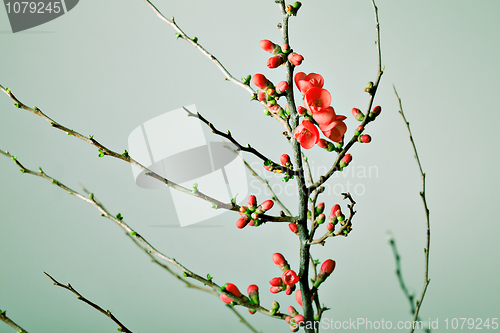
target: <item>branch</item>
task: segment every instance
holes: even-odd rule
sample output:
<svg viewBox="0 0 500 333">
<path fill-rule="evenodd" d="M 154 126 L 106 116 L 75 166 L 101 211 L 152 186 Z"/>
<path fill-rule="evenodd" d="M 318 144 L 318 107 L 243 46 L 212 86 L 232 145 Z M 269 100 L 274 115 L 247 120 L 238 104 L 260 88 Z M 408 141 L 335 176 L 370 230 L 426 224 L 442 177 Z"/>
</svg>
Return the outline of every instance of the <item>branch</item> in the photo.
<svg viewBox="0 0 500 333">
<path fill-rule="evenodd" d="M 309 241 L 308 244 L 319 244 L 324 245 L 327 238 L 341 235 L 346 236 L 352 229 L 352 222 L 353 216 L 357 213 L 354 210 L 354 206 L 356 203 L 349 192 L 345 193 L 340 193 L 345 197 L 342 199 L 349 199 L 351 203 L 347 205 L 350 212 L 350 216 L 344 224 L 341 224 L 341 228 L 339 230 L 332 233 L 328 232 L 318 239 L 313 241 Z"/>
<path fill-rule="evenodd" d="M 130 156 L 126 150 L 122 155 L 106 147 L 100 143 L 90 135 L 87 137 L 58 123 L 43 113 L 41 109 L 35 106 L 34 108 L 29 107 L 16 98 L 9 88 L 5 88 L 0 84 L 0 90 L 6 93 L 10 98 L 16 102 L 14 105 L 18 108 L 26 110 L 39 116 L 50 123 L 51 126 L 88 143 L 98 148 L 100 153 L 100 157 L 105 155 L 113 157 L 131 164 L 145 171 L 145 175 L 149 176 L 158 180 L 165 184 L 167 186 L 184 193 L 204 200 L 213 204 L 216 209 L 224 209 L 232 211 L 238 211 L 240 207 L 234 203 L 224 203 L 203 193 L 197 189 L 194 191 L 179 185 L 159 175 L 141 164 Z M 261 218 L 263 221 L 274 222 L 291 222 L 293 219 L 289 217 L 275 217 L 267 215 L 262 215 Z M 13 156 L 7 155 L 5 155 L 11 157 Z"/>
<path fill-rule="evenodd" d="M 61 287 L 72 292 L 76 295 L 78 299 L 86 303 L 100 312 L 108 317 L 120 327 L 118 330 L 122 332 L 131 333 L 133 332 L 129 330 L 129 329 L 120 322 L 110 311 L 111 310 L 105 310 L 98 305 L 89 300 L 83 296 L 73 288 L 70 284 L 64 285 L 60 283 L 51 276 L 48 273 L 44 272 L 53 282 L 54 285 Z"/>
<path fill-rule="evenodd" d="M 281 212 L 280 213 L 281 216 L 286 213 L 287 214 L 285 215 L 291 216 L 292 215 L 288 209 L 282 202 L 278 197 L 270 185 L 268 180 L 263 178 L 258 175 L 256 171 L 252 168 L 246 160 L 239 155 L 237 150 L 235 150 L 230 147 L 226 145 L 224 146 L 228 149 L 229 149 L 235 153 L 242 161 L 245 165 L 250 171 L 254 177 L 255 177 L 265 185 L 269 190 L 272 194 L 272 195 L 271 199 L 278 203 L 278 204 L 285 212 L 285 213 Z"/>
<path fill-rule="evenodd" d="M 411 131 L 409 122 L 407 121 L 403 111 L 402 102 L 396 90 L 395 86 L 393 86 L 396 96 L 398 100 L 400 109 L 399 111 L 406 125 L 413 148 L 415 154 L 415 158 L 417 162 L 421 176 L 422 182 L 422 191 L 419 193 L 422 199 L 426 216 L 427 236 L 426 248 L 424 248 L 425 260 L 425 278 L 422 292 L 420 296 L 419 300 L 416 301 L 416 308 L 414 312 L 414 321 L 416 321 L 428 286 L 430 282 L 428 275 L 429 269 L 429 261 L 430 239 L 430 213 L 427 204 L 425 193 L 426 186 L 425 179 L 426 175 L 423 171 L 414 140 Z M 410 331 L 410 333 L 414 332 L 414 327 Z"/>
<path fill-rule="evenodd" d="M 289 169 L 288 167 L 282 166 L 274 162 L 270 159 L 265 156 L 257 150 L 248 144 L 246 147 L 242 145 L 234 139 L 230 131 L 227 131 L 227 134 L 220 131 L 214 126 L 212 122 L 210 122 L 205 118 L 198 112 L 196 114 L 191 112 L 187 108 L 183 107 L 183 109 L 187 112 L 189 117 L 194 117 L 200 119 L 204 123 L 211 128 L 213 133 L 217 135 L 221 136 L 227 139 L 231 142 L 240 150 L 251 153 L 259 158 L 265 162 L 270 162 L 272 167 L 285 173 L 291 176 L 299 174 L 300 172 Z"/>
<path fill-rule="evenodd" d="M 6 311 L 4 311 L 0 310 L 0 320 L 4 322 L 8 325 L 13 328 L 18 332 L 16 333 L 28 333 L 27 331 L 22 328 L 13 321 L 6 315 Z"/>
<path fill-rule="evenodd" d="M 192 45 L 196 48 L 203 54 L 211 60 L 221 71 L 224 75 L 227 80 L 235 84 L 248 91 L 252 95 L 256 94 L 256 91 L 247 84 L 235 78 L 222 64 L 215 56 L 208 51 L 198 42 L 198 38 L 196 37 L 191 38 L 179 27 L 175 21 L 174 16 L 170 20 L 165 17 L 152 2 L 148 0 L 144 0 L 153 10 L 158 17 L 163 21 L 169 25 L 177 32 L 176 36 L 183 39 Z M 271 112 L 271 115 L 282 124 L 285 128 L 287 132 L 287 136 L 291 138 L 291 129 L 286 120 L 275 114 Z M 266 107 L 266 103 L 262 102 L 260 103 Z"/>
<path fill-rule="evenodd" d="M 374 0 L 372 0 L 372 4 L 374 9 L 375 19 L 376 23 L 377 39 L 375 43 L 377 47 L 378 59 L 378 73 L 375 82 L 369 92 L 370 93 L 370 97 L 366 113 L 365 119 L 361 122 L 361 126 L 365 127 L 372 119 L 368 116 L 372 108 L 374 99 L 383 73 L 383 69 L 381 65 L 382 62 L 381 57 L 380 34 L 380 28 L 378 16 L 378 9 L 375 4 Z M 338 155 L 334 163 L 328 172 L 323 176 L 315 183 L 308 188 L 309 192 L 313 190 L 320 186 L 328 180 L 336 171 L 340 170 L 339 165 L 340 162 L 350 148 L 356 143 L 358 139 L 358 135 L 354 135 L 351 139 Z"/>
<path fill-rule="evenodd" d="M 55 185 L 61 188 L 71 194 L 95 207 L 101 214 L 101 216 L 113 221 L 145 251 L 158 259 L 171 264 L 183 272 L 183 277 L 191 278 L 213 289 L 213 290 L 218 297 L 222 292 L 231 299 L 235 304 L 243 306 L 250 309 L 254 309 L 264 314 L 274 318 L 285 320 L 286 315 L 278 313 L 273 315 L 270 311 L 258 305 L 252 304 L 244 299 L 240 299 L 229 293 L 220 289 L 222 287 L 211 281 L 213 279 L 207 279 L 186 268 L 175 259 L 167 256 L 159 251 L 144 238 L 123 221 L 121 214 L 114 216 L 107 211 L 102 204 L 98 202 L 92 194 L 87 198 L 53 178 L 49 176 L 40 168 L 40 172 L 33 171 L 26 168 L 18 161 L 17 157 L 10 155 L 10 153 L 0 150 L 0 154 L 11 158 L 21 169 L 21 173 L 31 174 L 51 181 Z"/>
</svg>

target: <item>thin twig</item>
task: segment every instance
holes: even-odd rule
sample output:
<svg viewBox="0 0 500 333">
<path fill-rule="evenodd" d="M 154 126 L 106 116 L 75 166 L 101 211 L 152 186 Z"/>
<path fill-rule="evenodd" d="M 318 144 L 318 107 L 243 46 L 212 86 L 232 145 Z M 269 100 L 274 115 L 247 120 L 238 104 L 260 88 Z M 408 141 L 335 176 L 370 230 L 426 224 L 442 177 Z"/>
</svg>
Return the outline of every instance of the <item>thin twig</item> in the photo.
<svg viewBox="0 0 500 333">
<path fill-rule="evenodd" d="M 282 171 L 282 172 L 291 175 L 295 175 L 299 173 L 286 167 L 274 162 L 270 159 L 248 144 L 247 146 L 244 146 L 234 139 L 230 131 L 227 131 L 227 133 L 222 132 L 215 127 L 213 123 L 209 121 L 205 118 L 198 112 L 196 114 L 183 107 L 183 108 L 188 114 L 188 116 L 197 118 L 211 128 L 212 132 L 217 135 L 221 136 L 227 139 L 231 142 L 240 150 L 251 153 L 261 159 L 262 161 L 271 163 L 272 168 Z"/>
<path fill-rule="evenodd" d="M 107 211 L 101 203 L 98 203 L 93 194 L 88 198 L 73 190 L 54 178 L 49 176 L 40 168 L 40 172 L 36 172 L 26 168 L 19 161 L 17 157 L 13 156 L 8 152 L 0 150 L 0 154 L 10 158 L 20 167 L 22 172 L 26 174 L 31 174 L 49 180 L 55 185 L 87 203 L 92 205 L 99 211 L 101 216 L 113 221 L 142 247 L 144 251 L 160 260 L 164 261 L 173 265 L 183 272 L 183 276 L 197 281 L 213 289 L 217 295 L 223 293 L 236 304 L 247 308 L 256 310 L 271 317 L 284 320 L 287 316 L 280 313 L 272 314 L 266 309 L 259 305 L 252 304 L 244 298 L 238 298 L 224 290 L 221 290 L 221 286 L 213 282 L 212 279 L 205 278 L 195 273 L 184 266 L 175 259 L 167 256 L 159 251 L 143 237 L 123 221 L 121 214 L 114 216 Z"/>
<path fill-rule="evenodd" d="M 327 238 L 341 235 L 346 236 L 352 229 L 352 220 L 357 211 L 354 210 L 354 206 L 356 203 L 349 192 L 346 193 L 341 194 L 345 197 L 342 199 L 349 199 L 350 203 L 351 204 L 347 204 L 350 212 L 349 218 L 345 222 L 340 228 L 340 229 L 334 232 L 330 233 L 331 232 L 326 232 L 323 236 L 318 239 L 307 242 L 312 245 L 315 244 L 319 244 L 324 245 Z"/>
<path fill-rule="evenodd" d="M 196 48 L 203 54 L 211 60 L 221 71 L 224 75 L 227 80 L 239 86 L 248 91 L 252 95 L 256 94 L 256 91 L 247 84 L 235 78 L 222 64 L 215 56 L 208 51 L 199 43 L 196 37 L 192 38 L 187 35 L 176 23 L 173 16 L 170 20 L 165 17 L 152 2 L 148 0 L 144 0 L 153 10 L 158 17 L 163 21 L 172 27 L 177 33 L 177 38 L 181 38 L 188 42 Z M 282 118 L 278 115 L 271 112 L 271 115 L 283 125 L 286 129 L 287 137 L 291 137 L 291 129 L 289 125 L 286 120 Z M 265 101 L 260 103 L 267 108 Z"/>
<path fill-rule="evenodd" d="M 243 157 L 241 157 L 237 150 L 233 149 L 227 145 L 224 146 L 228 149 L 229 149 L 235 153 L 242 161 L 245 165 L 250 171 L 254 177 L 255 177 L 260 181 L 268 188 L 272 195 L 271 199 L 273 200 L 285 211 L 286 215 L 290 216 L 292 215 L 289 210 L 282 202 L 276 194 L 270 185 L 268 180 L 261 177 L 258 174 L 249 164 Z"/>
<path fill-rule="evenodd" d="M 415 158 L 417 162 L 421 176 L 422 182 L 422 191 L 419 193 L 422 199 L 426 216 L 426 223 L 427 229 L 426 233 L 427 237 L 426 248 L 424 248 L 425 260 L 425 278 L 422 292 L 420 296 L 419 300 L 416 301 L 416 308 L 414 312 L 414 321 L 416 321 L 428 286 L 430 282 L 429 275 L 429 262 L 430 240 L 430 213 L 428 208 L 425 194 L 426 186 L 426 175 L 423 170 L 421 164 L 416 146 L 411 132 L 410 125 L 405 116 L 403 111 L 402 102 L 396 90 L 395 86 L 393 86 L 396 96 L 398 100 L 400 109 L 399 111 L 406 125 L 413 148 L 415 154 Z M 409 333 L 412 333 L 414 330 L 413 326 Z"/>
<path fill-rule="evenodd" d="M 6 311 L 4 310 L 5 311 L 0 310 L 0 320 L 4 322 L 11 327 L 17 331 L 17 333 L 29 333 L 13 321 L 6 315 Z"/>
<path fill-rule="evenodd" d="M 224 209 L 232 211 L 239 211 L 240 206 L 239 206 L 232 202 L 228 203 L 224 203 L 203 193 L 198 189 L 195 190 L 186 188 L 171 181 L 163 177 L 139 163 L 130 156 L 126 150 L 122 155 L 106 147 L 100 143 L 90 135 L 87 137 L 58 123 L 43 113 L 41 109 L 37 107 L 31 108 L 20 101 L 10 90 L 0 85 L 0 90 L 4 92 L 12 99 L 16 102 L 14 106 L 26 110 L 39 116 L 50 123 L 52 127 L 61 130 L 98 148 L 101 154 L 113 157 L 131 164 L 145 171 L 145 175 L 149 176 L 162 182 L 167 186 L 184 193 L 204 200 L 211 203 L 215 209 Z M 291 222 L 293 219 L 289 217 L 275 217 L 267 215 L 262 215 L 261 220 L 268 222 Z"/>
<path fill-rule="evenodd" d="M 82 295 L 76 290 L 72 287 L 70 283 L 66 285 L 60 283 L 56 280 L 50 275 L 48 273 L 44 272 L 53 282 L 54 285 L 61 287 L 72 292 L 76 295 L 78 299 L 86 303 L 92 307 L 108 317 L 120 327 L 118 331 L 129 333 L 133 333 L 129 329 L 118 320 L 109 310 L 105 310 L 101 307 L 95 303 L 89 300 Z"/>
</svg>

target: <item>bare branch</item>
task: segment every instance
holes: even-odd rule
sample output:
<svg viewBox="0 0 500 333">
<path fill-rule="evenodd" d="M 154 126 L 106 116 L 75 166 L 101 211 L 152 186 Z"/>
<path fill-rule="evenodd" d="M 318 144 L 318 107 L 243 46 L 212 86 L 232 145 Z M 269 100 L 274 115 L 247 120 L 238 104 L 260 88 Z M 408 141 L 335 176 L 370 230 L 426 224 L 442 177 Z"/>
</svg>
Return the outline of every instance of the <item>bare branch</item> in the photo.
<svg viewBox="0 0 500 333">
<path fill-rule="evenodd" d="M 4 322 L 11 327 L 17 331 L 17 333 L 28 333 L 27 331 L 22 328 L 8 317 L 5 310 L 4 311 L 0 310 L 0 320 Z"/>
<path fill-rule="evenodd" d="M 428 274 L 429 270 L 429 261 L 430 239 L 430 212 L 428 208 L 425 193 L 426 188 L 426 184 L 425 180 L 426 176 L 422 168 L 418 153 L 411 131 L 409 122 L 407 121 L 403 111 L 402 102 L 396 90 L 395 86 L 393 86 L 396 96 L 398 100 L 400 109 L 399 111 L 406 125 L 413 148 L 415 154 L 415 158 L 417 162 L 421 176 L 422 182 L 422 191 L 419 193 L 422 199 L 426 216 L 426 223 L 427 229 L 426 233 L 427 237 L 426 248 L 424 248 L 425 260 L 425 276 L 423 288 L 419 300 L 416 301 L 416 308 L 414 312 L 414 321 L 416 321 L 428 286 L 430 282 Z M 415 330 L 413 328 L 409 331 L 411 333 Z"/>
<path fill-rule="evenodd" d="M 107 211 L 102 204 L 98 202 L 92 194 L 87 198 L 53 178 L 49 176 L 40 168 L 40 172 L 33 171 L 26 168 L 18 161 L 17 157 L 13 156 L 8 152 L 0 150 L 0 154 L 10 158 L 20 167 L 23 173 L 30 174 L 50 180 L 53 184 L 63 189 L 72 195 L 92 205 L 101 213 L 100 215 L 116 223 L 130 237 L 149 254 L 159 260 L 169 263 L 178 268 L 182 272 L 184 277 L 193 279 L 211 288 L 218 297 L 222 292 L 231 299 L 235 305 L 240 305 L 250 309 L 253 309 L 271 317 L 284 320 L 287 316 L 279 313 L 273 314 L 268 310 L 259 305 L 253 304 L 244 298 L 238 298 L 222 289 L 219 285 L 213 282 L 212 279 L 205 278 L 188 269 L 175 259 L 167 256 L 159 251 L 143 237 L 123 221 L 121 214 L 114 216 Z"/>
<path fill-rule="evenodd" d="M 78 299 L 86 303 L 92 307 L 108 317 L 120 327 L 118 331 L 129 333 L 133 333 L 129 329 L 120 322 L 110 311 L 111 310 L 105 310 L 95 303 L 94 303 L 86 298 L 73 288 L 69 282 L 66 286 L 60 283 L 51 276 L 48 273 L 44 272 L 53 282 L 54 285 L 61 287 L 72 292 L 76 295 Z"/>
<path fill-rule="evenodd" d="M 224 75 L 227 80 L 235 84 L 248 91 L 252 95 L 256 94 L 256 91 L 247 84 L 235 78 L 222 64 L 215 56 L 208 51 L 199 43 L 197 37 L 189 37 L 176 23 L 174 17 L 170 20 L 165 17 L 152 2 L 148 0 L 144 0 L 153 10 L 158 17 L 163 21 L 172 27 L 177 33 L 177 38 L 181 38 L 188 42 L 196 48 L 203 54 L 211 60 L 221 71 Z M 287 121 L 278 115 L 271 112 L 271 115 L 282 124 L 285 128 L 287 133 L 287 137 L 291 137 L 291 129 Z M 267 108 L 265 101 L 260 103 Z"/>
</svg>

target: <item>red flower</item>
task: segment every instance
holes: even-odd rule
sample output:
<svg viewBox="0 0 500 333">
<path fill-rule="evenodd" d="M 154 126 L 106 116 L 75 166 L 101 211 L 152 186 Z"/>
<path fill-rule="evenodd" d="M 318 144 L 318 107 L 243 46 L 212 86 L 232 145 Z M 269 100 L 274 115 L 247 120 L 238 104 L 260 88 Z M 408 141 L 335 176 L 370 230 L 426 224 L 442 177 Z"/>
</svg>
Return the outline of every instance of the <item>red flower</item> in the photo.
<svg viewBox="0 0 500 333">
<path fill-rule="evenodd" d="M 324 135 L 334 142 L 341 142 L 346 131 L 347 131 L 347 127 L 345 123 L 342 121 L 347 118 L 344 116 L 337 115 L 335 121 L 331 122 L 329 125 L 321 126 L 320 124 L 320 128 Z"/>
<path fill-rule="evenodd" d="M 330 106 L 328 107 L 320 110 L 313 113 L 313 119 L 317 122 L 320 127 L 323 126 L 327 126 L 329 125 L 336 120 L 337 116 L 333 108 L 333 107 Z"/>
<path fill-rule="evenodd" d="M 290 53 L 288 56 L 288 60 L 295 66 L 299 66 L 302 62 L 304 59 L 302 55 L 294 53 Z"/>
<path fill-rule="evenodd" d="M 315 125 L 311 123 L 311 122 L 307 120 L 303 120 L 301 125 L 297 126 L 294 132 L 294 135 L 296 139 L 304 149 L 309 149 L 313 147 L 317 143 L 319 139 L 319 132 Z"/>
<path fill-rule="evenodd" d="M 252 77 L 252 81 L 254 85 L 262 89 L 266 88 L 270 83 L 268 79 L 262 74 L 256 74 Z"/>
<path fill-rule="evenodd" d="M 291 286 L 295 285 L 299 280 L 299 278 L 296 273 L 292 270 L 288 270 L 283 273 L 282 278 L 283 282 L 288 285 Z"/>
<path fill-rule="evenodd" d="M 310 88 L 315 87 L 322 88 L 324 84 L 324 80 L 322 76 L 318 74 L 314 73 L 311 73 L 307 75 L 302 72 L 298 72 L 295 76 L 294 80 L 296 85 L 300 92 L 304 95 Z"/>
<path fill-rule="evenodd" d="M 329 92 L 325 89 L 317 87 L 312 87 L 305 92 L 304 99 L 305 103 L 308 110 L 313 114 L 326 108 L 330 106 L 331 100 L 331 96 Z"/>
</svg>

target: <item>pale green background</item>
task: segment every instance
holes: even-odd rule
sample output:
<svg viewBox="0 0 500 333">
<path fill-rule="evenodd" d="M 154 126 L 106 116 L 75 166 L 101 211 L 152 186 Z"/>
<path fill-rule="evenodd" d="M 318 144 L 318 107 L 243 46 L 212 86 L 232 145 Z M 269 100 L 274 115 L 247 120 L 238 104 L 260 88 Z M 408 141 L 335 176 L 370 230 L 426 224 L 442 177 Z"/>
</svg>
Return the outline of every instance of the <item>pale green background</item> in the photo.
<svg viewBox="0 0 500 333">
<path fill-rule="evenodd" d="M 338 268 L 322 289 L 322 301 L 333 309 L 325 314 L 326 319 L 410 320 L 409 309 L 394 275 L 394 261 L 385 236 L 388 229 L 395 233 L 402 257 L 404 275 L 409 286 L 419 294 L 423 283 L 425 220 L 419 195 L 420 179 L 406 131 L 391 86 L 397 84 L 428 178 L 428 201 L 432 217 L 431 280 L 421 317 L 438 319 L 444 332 L 444 318 L 462 317 L 485 318 L 500 317 L 499 221 L 497 212 L 498 161 L 497 128 L 500 67 L 500 49 L 498 40 L 500 5 L 498 1 L 379 1 L 385 71 L 375 103 L 383 108 L 381 117 L 368 128 L 374 142 L 354 147 L 352 168 L 377 167 L 379 176 L 335 178 L 341 185 L 348 181 L 365 186 L 366 194 L 358 196 L 353 233 L 347 238 L 330 239 L 325 247 L 314 247 L 313 254 L 321 259 L 335 258 Z M 63 17 L 22 33 L 11 34 L 5 11 L 0 8 L 0 84 L 10 87 L 25 104 L 39 106 L 54 119 L 84 134 L 91 134 L 112 149 L 124 150 L 130 130 L 158 115 L 190 103 L 222 129 L 230 129 L 240 141 L 251 144 L 274 158 L 290 150 L 281 135 L 281 125 L 263 116 L 261 106 L 249 100 L 247 92 L 225 80 L 214 64 L 185 42 L 176 40 L 173 29 L 160 21 L 142 0 L 108 1 L 85 0 Z M 246 330 L 218 299 L 185 287 L 147 259 L 113 223 L 99 217 L 96 210 L 41 179 L 21 174 L 11 160 L 1 157 L 0 174 L 0 308 L 29 332 L 114 332 L 116 325 L 65 290 L 53 286 L 43 274 L 45 270 L 62 282 L 69 282 L 86 297 L 110 310 L 134 332 L 233 332 Z M 234 282 L 243 290 L 252 282 L 261 286 L 261 302 L 267 307 L 275 298 L 285 307 L 296 302 L 283 295 L 271 296 L 267 281 L 280 273 L 271 260 L 271 254 L 280 251 L 297 267 L 297 240 L 283 223 L 239 231 L 235 226 L 237 215 L 230 212 L 203 224 L 206 228 L 177 228 L 169 192 L 145 190 L 135 186 L 129 165 L 111 158 L 99 159 L 95 148 L 51 128 L 43 119 L 13 107 L 10 99 L 3 93 L 0 97 L 0 149 L 12 151 L 29 168 L 43 167 L 45 171 L 76 190 L 82 182 L 114 213 L 121 212 L 127 222 L 161 250 L 201 274 L 211 273 L 217 283 Z M 338 114 L 347 114 L 350 134 L 357 124 L 350 114 L 351 107 L 366 108 L 368 95 L 362 89 L 376 75 L 375 32 L 371 1 L 305 1 L 298 17 L 291 19 L 291 46 L 306 58 L 298 71 L 322 73 Z M 284 69 L 269 71 L 265 65 L 268 55 L 257 46 L 260 39 L 280 40 L 276 25 L 281 20 L 275 1 L 155 1 L 157 6 L 169 17 L 173 15 L 186 33 L 196 37 L 239 78 L 259 71 L 277 82 L 283 77 Z M 253 325 L 264 332 L 288 332 L 286 324 L 261 315 L 251 317 L 242 309 Z M 333 157 L 314 147 L 308 154 L 318 165 L 331 163 Z M 341 198 L 324 197 L 328 209 Z M 13 331 L 0 322 L 0 333 Z M 293 197 L 283 198 L 293 208 Z"/>
</svg>

